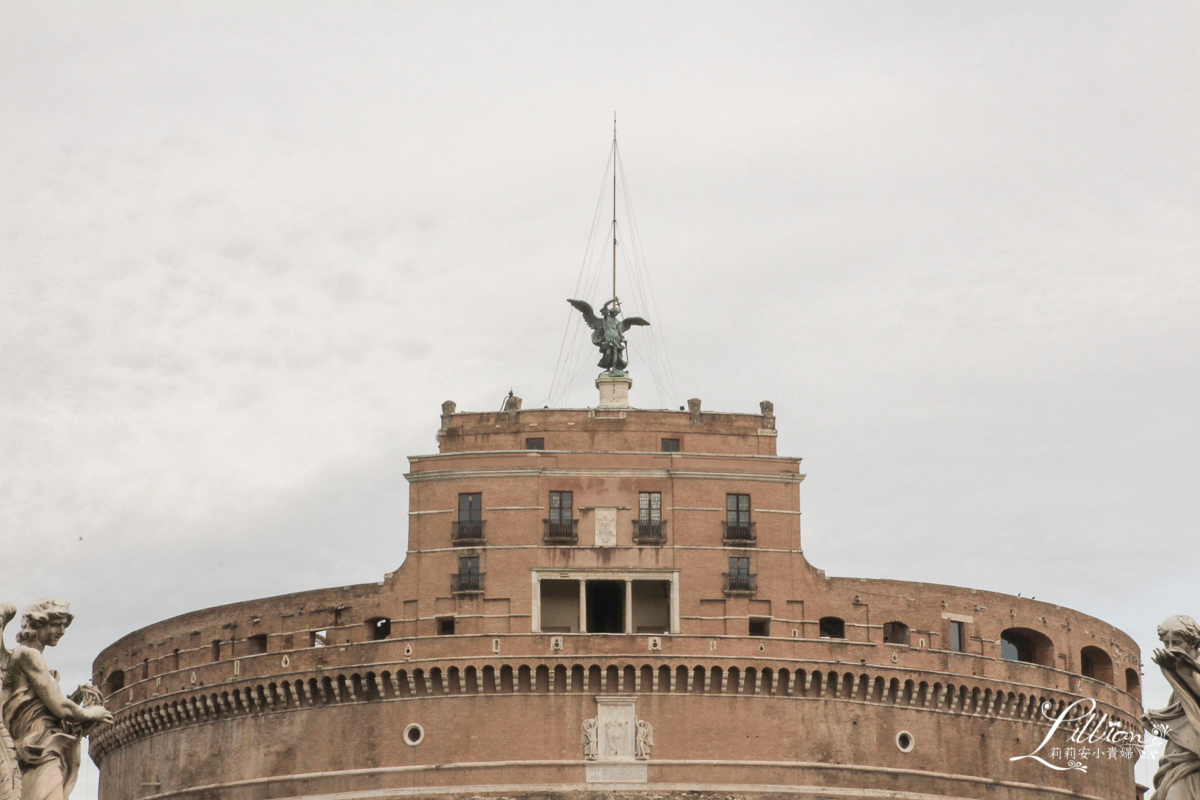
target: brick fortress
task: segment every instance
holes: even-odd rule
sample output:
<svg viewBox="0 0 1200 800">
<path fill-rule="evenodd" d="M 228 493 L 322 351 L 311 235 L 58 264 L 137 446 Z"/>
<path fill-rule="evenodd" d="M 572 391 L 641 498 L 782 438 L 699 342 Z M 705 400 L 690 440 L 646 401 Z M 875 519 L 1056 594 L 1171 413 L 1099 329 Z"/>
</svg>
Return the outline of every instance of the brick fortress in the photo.
<svg viewBox="0 0 1200 800">
<path fill-rule="evenodd" d="M 442 406 L 438 454 L 411 457 L 408 554 L 381 582 L 310 591 L 193 612 L 134 631 L 103 651 L 94 663 L 94 678 L 117 722 L 91 738 L 90 751 L 101 770 L 100 800 L 457 797 L 706 797 L 1067 798 L 1135 799 L 1133 759 L 1094 759 L 1086 771 L 1055 771 L 1030 759 L 1009 761 L 1034 750 L 1050 729 L 1040 710 L 1090 696 L 1121 725 L 1139 729 L 1139 650 L 1131 638 L 1100 620 L 1048 603 L 954 586 L 830 577 L 808 563 L 801 548 L 800 458 L 776 455 L 776 418 L 769 402 L 757 414 L 709 413 L 694 399 L 688 412 L 630 408 L 627 380 L 598 382 L 602 401 L 592 409 L 522 409 L 516 397 L 499 413 L 458 412 L 451 401 Z"/>
</svg>

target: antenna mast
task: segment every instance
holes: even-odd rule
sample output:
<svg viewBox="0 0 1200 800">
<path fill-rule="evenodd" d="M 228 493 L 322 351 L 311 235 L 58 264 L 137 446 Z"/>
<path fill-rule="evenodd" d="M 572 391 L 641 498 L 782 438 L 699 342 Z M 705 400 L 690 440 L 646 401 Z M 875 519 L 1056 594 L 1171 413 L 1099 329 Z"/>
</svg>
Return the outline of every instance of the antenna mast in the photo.
<svg viewBox="0 0 1200 800">
<path fill-rule="evenodd" d="M 613 217 L 612 221 L 613 237 L 612 289 L 612 295 L 614 302 L 617 298 L 616 287 L 617 221 L 616 216 L 617 194 L 617 125 L 616 112 L 614 112 L 613 168 Z"/>
</svg>

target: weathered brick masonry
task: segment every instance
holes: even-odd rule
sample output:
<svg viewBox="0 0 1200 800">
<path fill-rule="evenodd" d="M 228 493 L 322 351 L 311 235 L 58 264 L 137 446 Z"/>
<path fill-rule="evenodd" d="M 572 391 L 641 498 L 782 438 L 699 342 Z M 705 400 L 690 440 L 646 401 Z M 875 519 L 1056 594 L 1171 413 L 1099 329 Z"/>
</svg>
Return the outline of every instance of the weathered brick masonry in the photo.
<svg viewBox="0 0 1200 800">
<path fill-rule="evenodd" d="M 788 798 L 798 797 L 1135 798 L 1132 760 L 1097 760 L 1087 772 L 1056 772 L 1034 762 L 1008 760 L 1033 750 L 1048 731 L 1040 709 L 1090 696 L 1125 726 L 1139 716 L 1139 649 L 1129 637 L 1100 620 L 1047 603 L 958 587 L 825 576 L 802 555 L 799 458 L 776 456 L 775 419 L 768 403 L 759 415 L 619 409 L 538 409 L 459 414 L 449 402 L 443 409 L 437 455 L 411 457 L 408 554 L 399 568 L 377 583 L 305 592 L 193 612 L 131 633 L 103 651 L 93 669 L 117 723 L 92 737 L 91 752 L 101 769 L 100 800 L 414 796 Z M 602 722 L 590 761 L 583 730 L 592 718 Z"/>
</svg>

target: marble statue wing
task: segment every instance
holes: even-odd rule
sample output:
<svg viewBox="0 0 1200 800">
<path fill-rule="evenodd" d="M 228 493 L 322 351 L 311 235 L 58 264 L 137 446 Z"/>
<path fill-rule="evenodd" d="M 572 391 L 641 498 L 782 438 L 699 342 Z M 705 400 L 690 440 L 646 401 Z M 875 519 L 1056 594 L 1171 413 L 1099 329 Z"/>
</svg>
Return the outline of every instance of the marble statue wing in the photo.
<svg viewBox="0 0 1200 800">
<path fill-rule="evenodd" d="M 20 800 L 22 792 L 20 767 L 16 757 L 15 743 L 0 718 L 0 800 Z M 3 638 L 3 630 L 16 614 L 16 607 L 10 604 L 1 604 L 0 609 L 0 706 L 7 699 L 9 691 L 9 680 L 8 671 L 12 656 Z"/>
<path fill-rule="evenodd" d="M 593 329 L 597 329 L 603 322 L 595 314 L 591 305 L 584 301 L 572 299 L 568 299 L 568 302 L 577 309 L 582 312 L 585 321 L 588 326 Z"/>
<path fill-rule="evenodd" d="M 622 331 L 626 332 L 633 326 L 649 326 L 651 323 L 640 317 L 627 317 L 622 322 Z"/>
</svg>

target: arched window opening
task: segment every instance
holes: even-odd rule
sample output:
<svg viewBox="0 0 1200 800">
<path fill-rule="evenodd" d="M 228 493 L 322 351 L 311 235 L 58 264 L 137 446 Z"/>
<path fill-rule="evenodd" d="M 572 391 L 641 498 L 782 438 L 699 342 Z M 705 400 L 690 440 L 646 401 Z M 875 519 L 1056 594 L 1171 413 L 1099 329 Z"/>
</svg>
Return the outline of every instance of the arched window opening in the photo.
<svg viewBox="0 0 1200 800">
<path fill-rule="evenodd" d="M 909 645 L 909 629 L 907 625 L 901 622 L 895 621 L 883 624 L 883 640 L 885 644 Z"/>
<path fill-rule="evenodd" d="M 125 676 L 123 670 L 118 669 L 110 673 L 103 683 L 102 688 L 106 697 L 122 689 L 125 684 Z"/>
<path fill-rule="evenodd" d="M 835 617 L 822 617 L 819 622 L 819 634 L 820 638 L 841 639 L 845 639 L 845 623 L 843 619 Z"/>
<path fill-rule="evenodd" d="M 1011 628 L 1003 631 L 1001 635 L 1001 658 L 1007 660 L 1034 663 L 1046 666 L 1054 666 L 1055 652 L 1053 642 L 1046 635 L 1034 630 L 1025 628 Z"/>
<path fill-rule="evenodd" d="M 1140 701 L 1141 699 L 1140 680 L 1140 676 L 1137 670 L 1133 668 L 1127 668 L 1125 671 L 1125 677 L 1126 691 Z"/>
<path fill-rule="evenodd" d="M 1113 671 L 1113 666 L 1111 658 L 1103 649 L 1095 646 L 1087 646 L 1081 649 L 1080 658 L 1080 671 L 1082 675 L 1110 684 L 1114 684 Z"/>
</svg>

